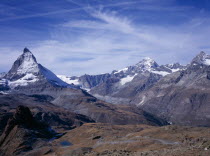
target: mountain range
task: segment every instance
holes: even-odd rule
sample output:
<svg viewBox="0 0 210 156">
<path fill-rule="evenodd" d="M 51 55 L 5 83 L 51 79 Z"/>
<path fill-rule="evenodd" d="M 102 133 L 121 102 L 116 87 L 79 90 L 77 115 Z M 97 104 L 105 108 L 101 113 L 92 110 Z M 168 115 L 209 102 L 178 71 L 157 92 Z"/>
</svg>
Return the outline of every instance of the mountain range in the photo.
<svg viewBox="0 0 210 156">
<path fill-rule="evenodd" d="M 20 56 L 14 63 L 12 67 L 8 73 L 2 75 L 1 81 L 1 93 L 0 98 L 2 102 L 6 101 L 5 99 L 10 98 L 13 104 L 10 103 L 6 105 L 9 108 L 2 110 L 7 112 L 11 108 L 19 101 L 18 103 L 23 105 L 27 105 L 26 101 L 30 101 L 31 107 L 38 99 L 40 107 L 43 107 L 42 102 L 48 103 L 50 105 L 57 106 L 78 114 L 82 114 L 87 116 L 97 122 L 102 122 L 116 124 L 141 123 L 146 123 L 154 125 L 162 125 L 167 123 L 163 120 L 159 119 L 147 113 L 136 107 L 136 108 L 129 106 L 118 106 L 99 100 L 88 93 L 84 90 L 73 84 L 68 84 L 60 79 L 54 74 L 49 70 L 37 62 L 35 57 L 26 47 Z M 25 98 L 25 100 L 18 100 L 19 98 L 21 99 Z M 22 94 L 25 94 L 24 98 Z"/>
<path fill-rule="evenodd" d="M 58 76 L 63 80 L 70 84 L 74 84 L 80 86 L 85 89 L 86 88 L 90 94 L 100 99 L 110 103 L 119 104 L 135 105 L 136 106 L 171 123 L 183 125 L 206 126 L 210 126 L 209 117 L 210 111 L 209 107 L 210 95 L 209 84 L 210 86 L 210 55 L 208 55 L 204 52 L 200 52 L 188 65 L 181 65 L 178 63 L 162 65 L 158 65 L 155 61 L 149 58 L 144 59 L 138 63 L 120 70 L 115 70 L 110 73 L 98 75 L 85 75 L 78 77 L 73 76 L 73 77 Z"/>
<path fill-rule="evenodd" d="M 144 129 L 136 125 L 138 131 L 145 129 L 151 129 L 147 134 L 157 130 L 151 127 L 163 126 L 170 129 L 170 133 L 181 133 L 182 128 L 172 127 L 176 132 L 166 126 L 170 124 L 178 126 L 193 126 L 210 127 L 210 70 L 210 56 L 204 52 L 200 52 L 188 65 L 180 65 L 179 63 L 160 65 L 150 58 L 145 58 L 136 64 L 120 70 L 114 70 L 110 73 L 95 75 L 70 76 L 60 75 L 56 75 L 50 70 L 38 63 L 32 52 L 28 49 L 24 48 L 23 52 L 13 64 L 8 73 L 0 73 L 0 156 L 8 155 L 25 155 L 29 154 L 42 155 L 55 152 L 51 147 L 56 148 L 56 143 L 59 138 L 64 139 L 66 135 L 74 138 L 71 133 L 72 129 L 80 131 L 84 134 L 83 138 L 88 140 L 90 133 L 87 129 L 83 130 L 79 127 L 90 127 L 92 136 L 97 129 L 97 136 L 93 137 L 93 141 L 90 148 L 81 147 L 83 154 L 91 151 L 101 145 L 101 141 L 106 142 L 101 135 L 107 136 L 110 139 L 109 127 L 115 125 L 116 129 L 126 134 L 126 136 L 120 138 L 124 139 L 130 135 L 127 131 L 134 133 L 128 126 L 143 124 Z M 170 142 L 163 139 L 152 139 L 153 143 L 157 141 L 163 144 L 170 144 Z M 198 140 L 194 145 L 201 147 Z M 176 148 L 177 143 L 173 142 L 171 145 Z M 208 149 L 206 142 L 201 144 Z M 82 145 L 80 141 L 75 147 Z M 158 128 L 162 135 L 163 129 Z M 192 135 L 197 129 L 193 129 Z M 81 149 L 75 151 L 81 153 Z M 123 141 L 115 138 L 118 142 Z M 189 142 L 186 143 L 187 149 Z M 130 153 L 126 151 L 125 155 Z M 102 130 L 98 131 L 101 126 Z M 15 145 L 12 140 L 16 141 Z M 50 139 L 54 144 L 52 145 Z M 66 143 L 70 146 L 70 143 Z M 95 152 L 101 152 L 96 150 Z"/>
</svg>

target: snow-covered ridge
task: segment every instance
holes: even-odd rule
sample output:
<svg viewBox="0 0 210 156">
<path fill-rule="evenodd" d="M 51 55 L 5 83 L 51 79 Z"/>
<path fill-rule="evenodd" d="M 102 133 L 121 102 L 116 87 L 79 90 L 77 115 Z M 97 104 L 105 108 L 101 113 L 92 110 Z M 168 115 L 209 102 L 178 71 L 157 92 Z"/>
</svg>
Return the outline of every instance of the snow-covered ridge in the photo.
<svg viewBox="0 0 210 156">
<path fill-rule="evenodd" d="M 158 64 L 152 59 L 148 57 L 145 58 L 134 66 L 140 67 L 142 71 L 151 71 L 152 69 L 153 68 L 158 66 Z"/>
<path fill-rule="evenodd" d="M 209 66 L 210 64 L 210 55 L 209 55 L 202 51 L 203 52 L 201 52 L 192 60 L 191 64 L 194 65 L 201 64 Z"/>
<path fill-rule="evenodd" d="M 82 89 L 86 90 L 88 93 L 90 90 L 90 88 L 87 88 L 81 85 L 81 82 L 80 82 L 78 77 L 73 77 L 62 75 L 57 75 L 58 79 L 59 77 L 60 79 L 68 84 L 72 85 L 72 84 L 81 88 Z"/>
<path fill-rule="evenodd" d="M 63 81 L 69 84 L 80 85 L 79 80 L 77 79 L 73 79 L 70 77 L 63 75 L 57 75 L 57 77 L 61 79 Z"/>
<path fill-rule="evenodd" d="M 113 72 L 113 74 L 117 74 L 122 72 L 124 73 L 129 72 L 129 69 L 130 71 L 132 67 L 133 68 L 137 70 L 139 72 L 151 71 L 153 67 L 154 68 L 158 66 L 158 65 L 154 60 L 148 57 L 145 57 L 145 58 L 136 64 L 137 65 L 127 67 Z"/>
<path fill-rule="evenodd" d="M 135 65 L 134 66 L 130 66 L 120 70 L 112 72 L 115 74 L 122 73 L 128 77 L 130 77 L 135 74 L 144 72 L 148 72 L 157 74 L 163 76 L 165 76 L 174 72 L 176 72 L 180 70 L 182 70 L 183 65 L 182 67 L 179 63 L 177 63 L 164 65 L 160 66 L 152 59 L 148 57 L 146 57 Z M 126 78 L 125 76 L 123 79 Z"/>
<path fill-rule="evenodd" d="M 126 72 L 128 69 L 128 67 L 125 68 L 114 72 L 114 74 L 116 74 L 122 72 Z"/>
</svg>

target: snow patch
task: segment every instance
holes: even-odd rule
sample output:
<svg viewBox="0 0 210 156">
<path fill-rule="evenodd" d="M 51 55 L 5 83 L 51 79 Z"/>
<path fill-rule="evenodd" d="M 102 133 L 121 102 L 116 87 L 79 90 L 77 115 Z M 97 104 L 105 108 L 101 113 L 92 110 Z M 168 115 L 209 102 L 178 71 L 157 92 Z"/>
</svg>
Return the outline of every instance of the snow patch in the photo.
<svg viewBox="0 0 210 156">
<path fill-rule="evenodd" d="M 5 79 L 0 79 L 0 85 L 3 85 L 7 83 L 7 80 Z"/>
<path fill-rule="evenodd" d="M 125 72 L 129 69 L 128 68 L 127 66 L 126 68 L 119 70 L 113 73 L 116 74 L 122 72 L 122 71 Z"/>
<path fill-rule="evenodd" d="M 142 71 L 149 71 L 150 72 L 155 65 L 155 61 L 152 59 L 148 57 L 144 58 L 143 60 L 136 64 L 136 66 L 141 68 Z"/>
<path fill-rule="evenodd" d="M 176 69 L 171 69 L 172 73 L 175 72 L 179 71 L 180 70 L 182 69 L 178 68 Z"/>
<path fill-rule="evenodd" d="M 73 79 L 70 77 L 63 75 L 57 75 L 57 77 L 61 79 L 63 81 L 69 84 L 80 85 L 79 80 L 77 79 Z"/>
<path fill-rule="evenodd" d="M 143 95 L 141 102 L 140 101 L 139 105 L 142 106 L 144 102 L 146 97 L 144 96 Z"/>
<path fill-rule="evenodd" d="M 120 84 L 123 85 L 133 80 L 133 78 L 138 74 L 136 74 L 132 76 L 128 75 L 127 77 L 123 78 L 120 80 Z"/>
<path fill-rule="evenodd" d="M 12 88 L 14 88 L 18 86 L 26 86 L 30 83 L 33 83 L 39 80 L 37 77 L 38 76 L 36 76 L 31 73 L 30 73 L 28 74 L 27 74 L 23 77 L 15 81 L 8 81 L 8 85 Z"/>
<path fill-rule="evenodd" d="M 210 65 L 210 59 L 206 59 L 202 62 L 206 65 Z"/>
<path fill-rule="evenodd" d="M 3 92 L 5 91 L 0 91 L 0 93 L 5 95 L 9 93 Z"/>
<path fill-rule="evenodd" d="M 170 73 L 163 71 L 150 71 L 153 73 L 158 74 L 164 76 L 169 75 L 167 74 L 171 74 Z"/>
</svg>

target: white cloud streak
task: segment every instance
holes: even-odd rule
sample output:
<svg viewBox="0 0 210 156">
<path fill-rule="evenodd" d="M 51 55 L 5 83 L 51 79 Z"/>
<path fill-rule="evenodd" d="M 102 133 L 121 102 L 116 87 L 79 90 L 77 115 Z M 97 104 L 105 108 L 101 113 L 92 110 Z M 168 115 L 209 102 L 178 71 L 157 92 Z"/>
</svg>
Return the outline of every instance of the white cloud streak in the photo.
<svg viewBox="0 0 210 156">
<path fill-rule="evenodd" d="M 53 71 L 57 74 L 75 75 L 90 74 L 96 74 L 110 72 L 115 69 L 119 69 L 129 65 L 133 65 L 142 59 L 142 57 L 147 56 L 151 57 L 161 64 L 181 61 L 181 63 L 185 63 L 189 62 L 195 54 L 202 50 L 209 52 L 210 51 L 210 47 L 208 47 L 210 36 L 210 30 L 209 28 L 210 20 L 202 18 L 193 19 L 184 23 L 175 26 L 153 25 L 139 23 L 125 15 L 119 15 L 118 12 L 114 12 L 106 9 L 95 10 L 89 7 L 88 8 L 87 13 L 93 17 L 87 19 L 69 20 L 69 22 L 57 25 L 52 33 L 52 39 L 38 43 L 31 47 L 32 52 L 36 55 L 39 62 Z M 0 55 L 8 59 L 8 61 L 4 61 L 0 63 L 0 66 L 5 69 L 9 69 L 8 62 L 13 62 L 14 57 L 18 55 L 18 52 L 10 53 L 10 59 L 5 53 Z M 79 35 L 72 37 L 70 32 L 80 30 Z M 14 49 L 7 49 L 6 51 L 14 51 Z M 79 59 L 76 61 L 70 61 L 75 58 Z"/>
</svg>

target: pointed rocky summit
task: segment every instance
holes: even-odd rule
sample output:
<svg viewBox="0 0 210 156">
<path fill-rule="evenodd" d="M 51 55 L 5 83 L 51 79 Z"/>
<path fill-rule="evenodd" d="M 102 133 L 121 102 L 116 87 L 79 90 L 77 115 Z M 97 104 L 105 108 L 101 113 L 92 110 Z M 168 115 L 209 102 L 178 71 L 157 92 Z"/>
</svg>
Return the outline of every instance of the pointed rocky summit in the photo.
<svg viewBox="0 0 210 156">
<path fill-rule="evenodd" d="M 20 86 L 28 86 L 29 84 L 42 83 L 49 83 L 53 85 L 54 86 L 66 87 L 71 86 L 64 82 L 60 79 L 53 73 L 49 70 L 38 63 L 35 57 L 32 53 L 28 48 L 24 48 L 23 52 L 14 63 L 12 67 L 9 71 L 4 77 L 8 82 L 7 82 L 9 87 L 12 89 L 13 89 Z"/>
</svg>

